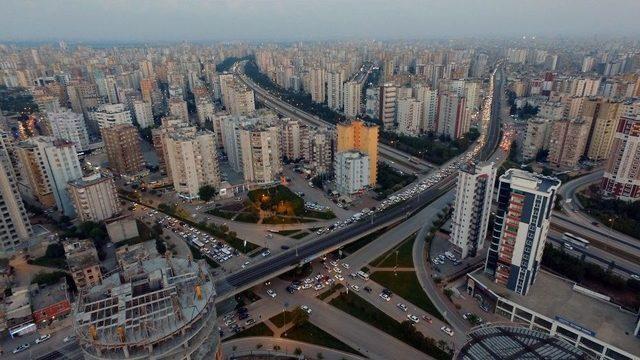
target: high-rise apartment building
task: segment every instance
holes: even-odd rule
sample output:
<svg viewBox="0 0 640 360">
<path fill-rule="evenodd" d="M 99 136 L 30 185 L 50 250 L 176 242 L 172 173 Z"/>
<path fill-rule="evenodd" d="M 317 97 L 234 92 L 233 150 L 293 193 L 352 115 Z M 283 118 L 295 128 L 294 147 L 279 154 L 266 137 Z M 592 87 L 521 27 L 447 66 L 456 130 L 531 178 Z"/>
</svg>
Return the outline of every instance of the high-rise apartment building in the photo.
<svg viewBox="0 0 640 360">
<path fill-rule="evenodd" d="M 153 112 L 151 102 L 141 101 L 136 99 L 133 103 L 133 107 L 136 120 L 137 124 L 143 129 L 153 126 L 154 124 Z"/>
<path fill-rule="evenodd" d="M 310 167 L 315 174 L 322 174 L 329 173 L 333 170 L 335 149 L 335 133 L 328 129 L 324 128 L 322 129 L 316 129 L 309 131 L 307 151 L 305 158 Z"/>
<path fill-rule="evenodd" d="M 522 156 L 524 160 L 530 160 L 535 159 L 540 150 L 548 148 L 551 134 L 552 122 L 547 119 L 539 117 L 528 120 L 522 147 Z"/>
<path fill-rule="evenodd" d="M 326 98 L 326 74 L 325 70 L 321 68 L 316 67 L 309 70 L 310 74 L 310 92 L 312 101 L 316 103 L 324 103 Z"/>
<path fill-rule="evenodd" d="M 152 130 L 152 140 L 155 152 L 158 157 L 159 167 L 160 170 L 166 173 L 168 178 L 171 178 L 170 168 L 166 167 L 166 150 L 164 144 L 164 140 L 166 136 L 179 130 L 183 133 L 188 129 L 195 134 L 197 128 L 185 123 L 179 118 L 169 116 L 162 118 L 161 126 Z"/>
<path fill-rule="evenodd" d="M 293 120 L 288 118 L 286 119 L 282 119 L 281 135 L 282 149 L 282 156 L 287 158 L 289 160 L 298 160 L 304 158 L 304 145 L 308 140 L 308 128 L 298 120 Z"/>
<path fill-rule="evenodd" d="M 436 123 L 437 123 L 436 130 L 437 134 L 448 136 L 452 139 L 459 139 L 469 131 L 470 124 L 469 117 L 466 110 L 466 98 L 463 96 L 459 96 L 454 93 L 443 93 L 439 95 L 438 108 Z"/>
<path fill-rule="evenodd" d="M 277 180 L 282 171 L 280 130 L 276 123 L 260 120 L 250 123 L 245 123 L 240 126 L 237 134 L 243 173 L 245 181 L 259 184 L 270 183 Z"/>
<path fill-rule="evenodd" d="M 591 129 L 587 145 L 586 154 L 588 158 L 594 161 L 599 161 L 607 159 L 609 155 L 619 117 L 620 103 L 600 98 L 592 98 L 585 100 L 582 106 L 582 118 L 591 124 Z"/>
<path fill-rule="evenodd" d="M 343 105 L 343 72 L 339 70 L 335 71 L 327 72 L 327 106 L 331 109 L 336 110 L 340 110 Z"/>
<path fill-rule="evenodd" d="M 575 167 L 584 153 L 588 138 L 591 124 L 583 118 L 577 118 L 572 120 L 564 120 L 556 121 L 552 124 L 549 145 L 549 150 L 548 161 L 553 165 L 557 167 L 570 169 Z"/>
<path fill-rule="evenodd" d="M 378 125 L 369 125 L 361 120 L 353 120 L 347 123 L 341 123 L 337 125 L 337 146 L 336 153 L 354 150 L 360 151 L 368 156 L 370 162 L 369 167 L 369 176 L 370 186 L 375 186 L 377 182 L 377 169 L 378 147 Z"/>
<path fill-rule="evenodd" d="M 225 105 L 230 114 L 238 116 L 242 115 L 247 116 L 253 115 L 255 112 L 255 102 L 253 90 L 238 81 L 234 81 L 228 88 L 229 96 L 229 104 Z"/>
<path fill-rule="evenodd" d="M 335 164 L 334 171 L 336 190 L 343 195 L 351 195 L 359 192 L 365 189 L 370 183 L 369 175 L 370 171 L 369 165 L 370 161 L 368 156 L 356 150 L 349 150 L 351 151 L 338 152 L 335 157 Z"/>
<path fill-rule="evenodd" d="M 17 181 L 9 154 L 7 150 L 6 143 L 9 134 L 4 132 L 0 132 L 0 239 L 0 257 L 4 258 L 10 256 L 20 249 L 22 243 L 27 241 L 32 235 L 32 229 L 21 197 L 19 193 Z"/>
<path fill-rule="evenodd" d="M 70 110 L 54 112 L 46 112 L 46 120 L 51 131 L 51 135 L 56 138 L 67 140 L 75 143 L 77 148 L 80 150 L 87 150 L 89 143 L 89 138 L 87 128 L 83 116 Z"/>
<path fill-rule="evenodd" d="M 395 128 L 396 113 L 397 99 L 397 88 L 394 84 L 390 83 L 386 83 L 379 88 L 379 111 L 378 118 L 382 123 L 385 131 Z"/>
<path fill-rule="evenodd" d="M 632 117 L 623 116 L 619 119 L 612 143 L 610 154 L 605 164 L 605 168 L 601 186 L 605 194 L 626 201 L 637 201 L 640 197 L 640 167 L 636 165 L 640 162 L 640 115 L 636 115 Z"/>
<path fill-rule="evenodd" d="M 550 224 L 550 217 L 560 183 L 558 179 L 531 173 L 517 169 L 509 169 L 500 179 L 497 196 L 497 207 L 492 239 L 487 255 L 484 271 L 493 277 L 494 281 L 519 294 L 526 295 L 530 287 L 534 283 L 540 264 Z"/>
<path fill-rule="evenodd" d="M 68 187 L 69 194 L 77 215 L 81 222 L 90 221 L 99 222 L 110 218 L 119 213 L 121 210 L 116 187 L 113 177 L 109 176 L 102 176 L 99 172 L 89 176 L 69 182 Z"/>
<path fill-rule="evenodd" d="M 18 144 L 16 150 L 21 166 L 21 173 L 26 178 L 31 195 L 44 207 L 51 207 L 55 204 L 64 215 L 73 217 L 75 212 L 67 191 L 67 183 L 82 177 L 82 171 L 78 158 L 75 144 L 66 140 L 57 139 L 50 137 L 33 137 Z"/>
<path fill-rule="evenodd" d="M 402 134 L 410 136 L 418 136 L 420 132 L 420 125 L 421 121 L 420 117 L 422 112 L 422 103 L 414 98 L 405 98 L 407 99 L 398 100 L 397 105 L 397 119 L 398 127 L 397 131 Z"/>
<path fill-rule="evenodd" d="M 144 170 L 144 165 L 138 131 L 132 124 L 120 124 L 107 127 L 102 129 L 102 135 L 109 162 L 109 166 L 116 174 L 125 175 L 135 175 Z"/>
<path fill-rule="evenodd" d="M 183 100 L 179 98 L 171 98 L 168 103 L 170 116 L 172 116 L 181 119 L 184 123 L 189 123 L 189 117 L 187 103 Z"/>
<path fill-rule="evenodd" d="M 360 112 L 361 108 L 362 88 L 362 84 L 357 81 L 350 81 L 343 84 L 343 99 L 344 115 L 348 118 L 353 118 L 357 117 Z"/>
<path fill-rule="evenodd" d="M 420 101 L 422 106 L 420 113 L 420 119 L 419 130 L 422 132 L 436 132 L 436 124 L 438 105 L 438 90 L 433 90 L 423 85 L 418 85 L 413 87 L 413 92 L 415 95 L 416 100 Z"/>
<path fill-rule="evenodd" d="M 100 130 L 114 125 L 125 124 L 132 124 L 132 120 L 131 116 L 130 111 L 126 109 L 124 104 L 105 104 L 97 108 L 91 115 L 95 122 L 97 123 Z"/>
<path fill-rule="evenodd" d="M 483 248 L 488 228 L 496 174 L 496 168 L 493 163 L 474 165 L 466 164 L 459 171 L 456 186 L 450 241 L 461 258 L 474 257 Z"/>
<path fill-rule="evenodd" d="M 194 133 L 191 129 L 185 128 L 185 130 L 168 134 L 164 140 L 165 151 L 167 167 L 170 168 L 171 177 L 176 191 L 191 198 L 197 198 L 199 190 L 202 186 L 209 185 L 219 189 L 220 181 L 220 173 L 217 155 L 217 149 L 214 132 L 208 131 L 199 131 Z"/>
<path fill-rule="evenodd" d="M 380 88 L 367 88 L 365 91 L 365 115 L 372 119 L 378 119 L 380 111 Z"/>
</svg>

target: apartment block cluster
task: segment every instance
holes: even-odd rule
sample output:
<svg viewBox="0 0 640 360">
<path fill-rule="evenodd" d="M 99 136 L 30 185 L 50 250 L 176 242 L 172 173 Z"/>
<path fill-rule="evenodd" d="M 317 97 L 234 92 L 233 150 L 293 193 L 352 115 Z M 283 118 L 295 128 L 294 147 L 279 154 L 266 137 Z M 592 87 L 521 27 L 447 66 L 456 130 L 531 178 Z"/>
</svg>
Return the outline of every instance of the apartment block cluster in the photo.
<svg viewBox="0 0 640 360">
<path fill-rule="evenodd" d="M 586 54 L 576 54 L 572 61 L 572 66 L 566 65 L 559 69 L 535 67 L 535 51 L 510 49 L 507 55 L 517 73 L 510 81 L 510 88 L 515 97 L 515 106 L 520 109 L 526 107 L 538 109 L 535 116 L 518 124 L 522 129 L 520 139 L 521 155 L 524 160 L 535 160 L 542 153 L 548 154 L 547 159 L 551 167 L 560 171 L 575 170 L 584 160 L 604 164 L 605 174 L 601 185 L 606 194 L 625 200 L 636 200 L 640 195 L 640 174 L 634 170 L 634 165 L 639 159 L 635 151 L 638 136 L 636 129 L 640 120 L 640 62 L 638 54 L 613 51 L 599 51 Z"/>
<path fill-rule="evenodd" d="M 406 136 L 418 136 L 425 133 L 431 133 L 458 140 L 467 133 L 481 102 L 482 92 L 482 77 L 487 74 L 489 55 L 471 50 L 438 50 L 409 47 L 387 52 L 377 42 L 365 48 L 349 47 L 337 49 L 318 49 L 314 47 L 279 48 L 258 51 L 256 57 L 259 68 L 276 83 L 287 90 L 309 93 L 313 102 L 325 104 L 331 109 L 340 112 L 350 119 L 360 116 L 381 123 L 383 131 L 395 131 Z M 375 65 L 374 59 L 382 59 L 379 65 Z M 375 83 L 369 81 L 376 77 Z"/>
</svg>

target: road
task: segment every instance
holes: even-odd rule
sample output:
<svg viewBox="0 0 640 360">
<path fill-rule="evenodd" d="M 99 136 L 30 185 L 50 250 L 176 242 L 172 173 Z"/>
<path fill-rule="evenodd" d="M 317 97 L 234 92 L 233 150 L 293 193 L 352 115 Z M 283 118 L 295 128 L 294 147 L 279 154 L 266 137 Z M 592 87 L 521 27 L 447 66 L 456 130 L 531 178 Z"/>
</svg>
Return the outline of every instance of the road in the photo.
<svg viewBox="0 0 640 360">
<path fill-rule="evenodd" d="M 452 173 L 425 191 L 417 193 L 407 200 L 385 210 L 374 214 L 365 221 L 359 222 L 337 231 L 305 243 L 261 262 L 253 265 L 244 270 L 228 276 L 220 280 L 216 285 L 220 300 L 294 267 L 300 263 L 316 257 L 325 252 L 331 251 L 383 226 L 398 221 L 405 221 L 412 216 L 425 205 L 432 202 L 452 189 L 455 184 L 456 174 Z M 488 130 L 485 136 L 479 140 L 480 152 L 480 160 L 488 160 L 499 142 L 500 116 L 500 107 L 499 103 L 502 96 L 505 79 L 502 67 L 498 66 L 495 75 L 499 82 L 493 89 L 492 98 L 499 101 L 491 101 L 491 106 L 485 109 L 483 116 L 484 125 Z"/>
<path fill-rule="evenodd" d="M 239 65 L 241 66 L 236 66 L 236 73 L 243 82 L 255 92 L 256 99 L 260 101 L 268 107 L 273 109 L 290 118 L 297 118 L 316 126 L 329 127 L 334 127 L 334 125 L 303 111 L 284 101 L 274 96 L 267 91 L 263 89 L 246 76 L 241 75 L 239 71 L 243 71 L 245 62 Z M 405 168 L 411 168 L 418 172 L 424 172 L 435 166 L 421 159 L 416 158 L 387 145 L 379 144 L 378 148 L 380 157 L 387 160 L 392 165 L 399 164 Z M 410 158 L 414 159 L 412 163 L 407 160 Z"/>
</svg>

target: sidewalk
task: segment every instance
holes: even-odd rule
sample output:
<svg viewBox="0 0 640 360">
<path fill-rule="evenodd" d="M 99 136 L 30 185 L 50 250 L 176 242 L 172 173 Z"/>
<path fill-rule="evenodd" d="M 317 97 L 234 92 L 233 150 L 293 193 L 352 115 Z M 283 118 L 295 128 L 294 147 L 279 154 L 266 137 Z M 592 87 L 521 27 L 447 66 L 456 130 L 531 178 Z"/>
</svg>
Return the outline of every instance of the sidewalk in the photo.
<svg viewBox="0 0 640 360">
<path fill-rule="evenodd" d="M 330 360 L 340 360 L 344 359 L 353 360 L 361 360 L 366 358 L 349 353 L 316 345 L 283 338 L 261 337 L 251 337 L 231 340 L 222 343 L 222 351 L 224 356 L 228 359 L 233 356 L 248 355 L 285 355 L 297 357 L 301 359 L 314 359 L 319 358 L 318 354 L 322 354 L 322 358 Z M 301 355 L 295 355 L 296 349 L 301 349 Z"/>
</svg>

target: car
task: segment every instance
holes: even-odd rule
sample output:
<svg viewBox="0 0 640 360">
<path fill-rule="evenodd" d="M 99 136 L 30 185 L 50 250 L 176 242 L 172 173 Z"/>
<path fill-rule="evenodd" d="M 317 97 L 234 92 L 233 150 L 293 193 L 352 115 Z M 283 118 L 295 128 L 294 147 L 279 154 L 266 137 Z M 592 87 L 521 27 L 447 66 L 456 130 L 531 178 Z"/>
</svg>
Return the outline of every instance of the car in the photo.
<svg viewBox="0 0 640 360">
<path fill-rule="evenodd" d="M 640 281 L 640 275 L 636 274 L 631 274 L 630 277 L 635 280 Z"/>
<path fill-rule="evenodd" d="M 468 320 L 469 318 L 472 314 L 469 312 L 465 313 L 464 313 L 462 317 L 463 317 L 464 320 Z"/>
<path fill-rule="evenodd" d="M 365 285 L 364 289 L 367 293 L 371 293 L 372 291 L 372 289 L 370 287 L 366 286 Z"/>
<path fill-rule="evenodd" d="M 339 281 L 343 281 L 344 279 L 344 277 L 342 275 L 338 274 L 337 273 L 334 277 Z"/>
<path fill-rule="evenodd" d="M 446 326 L 443 326 L 440 328 L 441 330 L 442 331 L 448 335 L 452 337 L 454 334 L 454 333 L 450 328 Z"/>
<path fill-rule="evenodd" d="M 342 270 L 338 267 L 337 266 L 333 268 L 333 271 L 339 274 L 341 274 Z"/>
<path fill-rule="evenodd" d="M 31 346 L 27 343 L 26 343 L 19 346 L 13 350 L 13 354 L 16 354 L 26 350 Z"/>
<path fill-rule="evenodd" d="M 247 313 L 243 313 L 238 316 L 239 320 L 243 320 L 248 318 L 249 316 L 249 314 Z"/>
<path fill-rule="evenodd" d="M 391 299 L 387 294 L 383 293 L 382 293 L 378 296 L 381 298 L 385 301 L 387 301 L 387 302 L 391 300 Z"/>
<path fill-rule="evenodd" d="M 419 318 L 416 316 L 411 314 L 407 314 L 407 318 L 415 324 L 417 324 L 419 322 Z"/>
<path fill-rule="evenodd" d="M 290 247 L 286 245 L 282 245 L 281 248 L 283 250 L 288 250 Z"/>
<path fill-rule="evenodd" d="M 267 293 L 270 297 L 275 298 L 277 295 L 275 291 L 271 289 L 269 289 L 268 288 Z"/>
<path fill-rule="evenodd" d="M 63 342 L 65 343 L 69 342 L 74 341 L 76 340 L 76 336 L 75 335 L 71 335 L 69 336 L 65 336 L 67 337 L 63 338 Z"/>
<path fill-rule="evenodd" d="M 270 286 L 271 285 L 271 281 L 267 281 L 263 284 L 266 286 Z"/>
<path fill-rule="evenodd" d="M 315 290 L 318 291 L 324 288 L 325 287 L 324 285 L 320 283 L 321 284 L 316 284 L 314 287 Z"/>
<path fill-rule="evenodd" d="M 361 291 L 360 290 L 360 287 L 358 285 L 353 284 L 351 285 L 351 289 L 352 289 L 357 292 Z"/>
<path fill-rule="evenodd" d="M 304 311 L 308 314 L 311 314 L 312 312 L 312 311 L 307 305 L 303 305 L 302 304 L 301 309 Z"/>
<path fill-rule="evenodd" d="M 305 290 L 311 288 L 313 285 L 309 283 L 302 285 L 302 289 Z"/>
<path fill-rule="evenodd" d="M 36 344 L 39 344 L 48 340 L 52 337 L 51 336 L 50 334 L 45 334 L 47 335 L 43 335 L 37 338 L 35 341 Z"/>
<path fill-rule="evenodd" d="M 406 305 L 402 303 L 398 303 L 396 306 L 401 310 L 404 312 L 406 312 L 408 309 Z"/>
<path fill-rule="evenodd" d="M 246 320 L 245 325 L 248 326 L 249 326 L 255 323 L 255 320 L 253 318 L 249 318 L 251 319 Z"/>
<path fill-rule="evenodd" d="M 429 323 L 432 323 L 432 318 L 426 315 L 424 315 L 423 314 L 422 319 Z"/>
<path fill-rule="evenodd" d="M 261 255 L 264 257 L 266 257 L 270 255 L 271 254 L 269 250 L 264 250 L 266 251 L 263 251 Z"/>
<path fill-rule="evenodd" d="M 336 267 L 338 265 L 337 261 L 333 260 L 334 261 L 330 261 L 331 266 Z"/>
<path fill-rule="evenodd" d="M 349 269 L 350 267 L 351 266 L 347 263 L 342 263 L 342 267 L 346 269 Z"/>
</svg>

